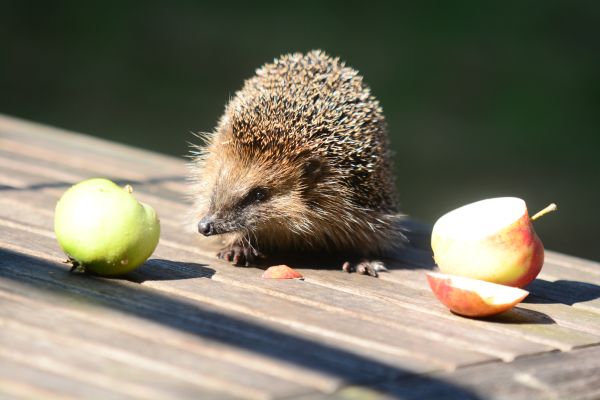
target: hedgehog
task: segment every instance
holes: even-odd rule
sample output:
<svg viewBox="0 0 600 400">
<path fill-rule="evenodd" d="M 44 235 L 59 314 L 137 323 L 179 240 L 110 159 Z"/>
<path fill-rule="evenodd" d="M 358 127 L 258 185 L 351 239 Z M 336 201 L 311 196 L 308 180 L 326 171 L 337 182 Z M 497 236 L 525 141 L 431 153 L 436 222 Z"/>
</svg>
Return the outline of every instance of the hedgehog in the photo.
<svg viewBox="0 0 600 400">
<path fill-rule="evenodd" d="M 402 218 L 396 193 L 387 129 L 381 106 L 355 69 L 317 49 L 306 54 L 297 53 L 285 55 L 261 67 L 228 102 L 214 132 L 199 134 L 204 144 L 194 146 L 191 165 L 192 170 L 194 211 L 199 233 L 206 236 L 222 235 L 224 246 L 216 256 L 238 266 L 254 265 L 270 255 L 289 254 L 340 255 L 344 270 L 375 276 L 386 267 L 381 260 L 405 245 L 406 238 L 400 227 Z"/>
</svg>

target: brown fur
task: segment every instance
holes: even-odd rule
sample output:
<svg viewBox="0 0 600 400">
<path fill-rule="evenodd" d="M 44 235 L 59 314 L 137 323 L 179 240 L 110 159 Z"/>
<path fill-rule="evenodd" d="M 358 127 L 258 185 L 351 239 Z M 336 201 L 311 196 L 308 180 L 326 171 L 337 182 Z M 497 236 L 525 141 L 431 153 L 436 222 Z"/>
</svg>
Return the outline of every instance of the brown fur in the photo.
<svg viewBox="0 0 600 400">
<path fill-rule="evenodd" d="M 197 147 L 192 166 L 193 177 L 196 183 L 194 191 L 195 211 L 198 218 L 210 215 L 224 234 L 228 246 L 237 244 L 256 247 L 263 253 L 307 250 L 352 253 L 364 256 L 378 256 L 402 244 L 403 236 L 397 226 L 400 218 L 394 187 L 385 121 L 379 104 L 356 71 L 319 51 L 304 54 L 286 55 L 259 69 L 231 99 L 214 133 L 204 135 L 205 147 Z M 266 200 L 243 203 L 252 188 L 266 188 L 268 195 Z"/>
</svg>

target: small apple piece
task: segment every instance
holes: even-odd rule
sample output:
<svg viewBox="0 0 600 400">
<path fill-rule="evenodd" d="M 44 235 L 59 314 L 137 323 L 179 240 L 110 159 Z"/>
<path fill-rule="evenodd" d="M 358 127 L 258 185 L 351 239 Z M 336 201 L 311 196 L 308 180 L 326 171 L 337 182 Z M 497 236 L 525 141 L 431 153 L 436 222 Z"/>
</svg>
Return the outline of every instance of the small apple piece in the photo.
<svg viewBox="0 0 600 400">
<path fill-rule="evenodd" d="M 286 265 L 276 265 L 278 266 L 273 266 L 264 271 L 262 275 L 262 279 L 303 279 L 303 277 L 300 273 Z"/>
<path fill-rule="evenodd" d="M 544 248 L 532 225 L 525 202 L 519 198 L 503 197 L 484 200 L 469 204 L 449 212 L 437 220 L 432 231 L 431 244 L 435 260 L 442 273 L 458 275 L 516 287 L 523 287 L 530 283 L 539 273 L 544 262 Z M 532 218 L 540 216 L 547 212 L 555 210 L 557 206 L 553 204 Z"/>
<path fill-rule="evenodd" d="M 54 227 L 58 242 L 73 264 L 74 268 L 107 276 L 119 275 L 132 271 L 144 262 L 153 252 L 158 244 L 160 233 L 160 225 L 158 217 L 154 209 L 146 204 L 138 202 L 132 194 L 131 186 L 122 188 L 108 179 L 95 178 L 80 182 L 66 191 L 56 205 Z"/>
<path fill-rule="evenodd" d="M 530 293 L 522 289 L 464 277 L 438 273 L 428 272 L 427 277 L 430 287 L 437 298 L 453 312 L 464 316 L 475 317 L 482 317 L 489 316 L 504 312 L 510 309 L 523 300 Z"/>
</svg>

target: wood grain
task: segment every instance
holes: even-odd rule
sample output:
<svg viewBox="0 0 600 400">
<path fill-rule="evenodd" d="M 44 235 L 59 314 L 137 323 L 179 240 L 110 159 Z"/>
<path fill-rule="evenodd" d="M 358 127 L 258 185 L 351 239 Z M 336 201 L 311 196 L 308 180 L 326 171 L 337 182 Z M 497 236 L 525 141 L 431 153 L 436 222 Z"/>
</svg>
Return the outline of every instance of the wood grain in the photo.
<svg viewBox="0 0 600 400">
<path fill-rule="evenodd" d="M 423 273 L 435 267 L 429 251 L 429 227 L 409 219 L 413 245 L 388 262 L 391 270 L 378 279 L 341 272 L 340 266 L 321 260 L 286 260 L 306 277 L 304 281 L 262 280 L 260 268 L 236 268 L 215 258 L 216 243 L 200 240 L 191 223 L 186 167 L 182 160 L 0 115 L 0 397 L 64 399 L 75 398 L 281 398 L 314 399 L 327 395 L 333 398 L 448 398 L 491 399 L 548 398 L 591 399 L 600 396 L 599 364 L 600 340 L 600 263 L 548 251 L 541 276 L 529 286 L 532 295 L 512 311 L 484 320 L 457 317 L 440 305 L 428 289 Z M 121 184 L 133 183 L 136 197 L 154 207 L 161 217 L 161 241 L 155 253 L 141 268 L 119 280 L 68 273 L 53 232 L 54 207 L 61 194 L 73 183 L 94 176 L 108 177 Z"/>
<path fill-rule="evenodd" d="M 517 400 L 542 399 L 587 399 L 592 400 L 600 397 L 600 347 L 575 350 L 568 353 L 551 353 L 519 359 L 510 364 L 490 364 L 482 366 L 466 368 L 451 374 L 434 374 L 428 378 L 420 378 L 416 377 L 385 384 L 377 388 L 379 393 L 402 398 L 424 398 L 447 399 L 465 398 L 476 399 L 512 399 Z M 444 385 L 438 383 L 440 380 L 448 384 Z M 456 386 L 462 390 L 455 390 Z"/>
</svg>

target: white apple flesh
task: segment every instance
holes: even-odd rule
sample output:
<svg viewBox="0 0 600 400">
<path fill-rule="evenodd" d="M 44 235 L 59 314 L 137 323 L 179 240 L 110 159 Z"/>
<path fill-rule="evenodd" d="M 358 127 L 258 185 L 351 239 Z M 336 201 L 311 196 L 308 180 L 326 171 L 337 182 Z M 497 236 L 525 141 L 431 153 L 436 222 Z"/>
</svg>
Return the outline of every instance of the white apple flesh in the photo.
<svg viewBox="0 0 600 400">
<path fill-rule="evenodd" d="M 444 273 L 462 276 L 510 286 L 523 287 L 530 283 L 540 273 L 544 260 L 544 248 L 532 225 L 525 202 L 519 198 L 503 197 L 483 200 L 463 206 L 444 215 L 435 224 L 432 231 L 431 244 L 435 260 L 440 269 Z"/>
</svg>

